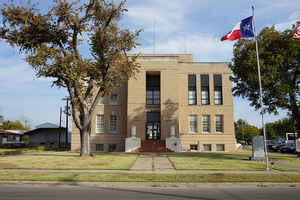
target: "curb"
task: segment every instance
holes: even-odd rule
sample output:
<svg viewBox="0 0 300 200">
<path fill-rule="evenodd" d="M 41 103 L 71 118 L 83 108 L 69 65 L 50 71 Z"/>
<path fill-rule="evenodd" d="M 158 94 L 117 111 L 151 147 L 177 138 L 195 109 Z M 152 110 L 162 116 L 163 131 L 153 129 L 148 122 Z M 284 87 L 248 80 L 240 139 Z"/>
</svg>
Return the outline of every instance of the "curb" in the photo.
<svg viewBox="0 0 300 200">
<path fill-rule="evenodd" d="M 11 186 L 16 187 L 20 186 L 31 187 L 45 187 L 49 186 L 62 187 L 86 187 L 109 188 L 166 188 L 171 189 L 186 188 L 190 189 L 205 188 L 250 188 L 248 187 L 255 188 L 267 187 L 278 188 L 300 188 L 300 183 L 268 183 L 270 182 L 263 183 L 259 182 L 245 183 L 181 183 L 159 182 L 56 182 L 58 181 L 52 182 L 28 181 L 0 181 L 0 186 Z"/>
</svg>

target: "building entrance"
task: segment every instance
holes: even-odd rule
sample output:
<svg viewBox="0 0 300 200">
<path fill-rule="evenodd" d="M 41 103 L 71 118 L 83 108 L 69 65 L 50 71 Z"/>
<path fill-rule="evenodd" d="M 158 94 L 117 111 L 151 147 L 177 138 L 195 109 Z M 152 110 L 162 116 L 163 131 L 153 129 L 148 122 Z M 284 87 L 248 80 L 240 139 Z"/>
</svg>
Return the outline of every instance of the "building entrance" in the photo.
<svg viewBox="0 0 300 200">
<path fill-rule="evenodd" d="M 147 112 L 146 132 L 146 139 L 149 140 L 160 140 L 161 136 L 160 127 L 160 112 Z"/>
<path fill-rule="evenodd" d="M 149 140 L 159 140 L 160 138 L 160 122 L 147 122 L 146 135 L 146 139 Z"/>
</svg>

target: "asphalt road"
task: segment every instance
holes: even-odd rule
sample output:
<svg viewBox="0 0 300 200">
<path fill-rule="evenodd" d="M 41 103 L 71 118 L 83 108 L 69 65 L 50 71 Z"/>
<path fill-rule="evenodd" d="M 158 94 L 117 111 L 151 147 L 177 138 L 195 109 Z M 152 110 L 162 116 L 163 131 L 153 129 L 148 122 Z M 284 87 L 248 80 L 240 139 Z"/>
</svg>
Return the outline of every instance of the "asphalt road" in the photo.
<svg viewBox="0 0 300 200">
<path fill-rule="evenodd" d="M 269 199 L 276 200 L 280 200 L 284 199 L 289 200 L 300 200 L 300 188 L 290 185 L 277 187 L 269 186 L 259 187 L 255 186 L 231 187 L 224 187 L 220 186 L 216 187 L 212 187 L 206 186 L 194 188 L 183 188 L 179 187 L 167 188 L 162 188 L 155 184 L 147 188 L 138 188 L 130 187 L 118 188 L 108 187 L 94 186 L 78 186 L 46 185 L 10 185 L 0 184 L 0 200 L 60 200 L 58 199 L 67 200 L 91 200 L 95 199 L 100 200 L 147 200 L 151 199 L 158 200 L 164 200 L 168 199 L 177 200 L 228 200 L 263 200 Z"/>
</svg>

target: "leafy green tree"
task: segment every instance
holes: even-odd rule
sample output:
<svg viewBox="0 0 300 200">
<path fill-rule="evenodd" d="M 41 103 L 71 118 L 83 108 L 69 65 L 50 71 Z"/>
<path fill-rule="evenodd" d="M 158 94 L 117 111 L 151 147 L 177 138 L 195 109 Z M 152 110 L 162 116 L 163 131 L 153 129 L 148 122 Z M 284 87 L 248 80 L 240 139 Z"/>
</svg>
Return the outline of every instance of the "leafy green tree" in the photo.
<svg viewBox="0 0 300 200">
<path fill-rule="evenodd" d="M 263 92 L 263 96 L 264 112 L 278 114 L 278 108 L 288 110 L 288 111 L 292 121 L 294 131 L 300 131 L 300 101 L 299 97 L 300 93 L 300 41 L 292 39 L 293 31 L 289 29 L 282 32 L 277 31 L 274 27 L 266 27 L 258 34 L 259 53 L 261 69 Z M 233 73 L 232 81 L 234 82 L 233 93 L 236 96 L 241 96 L 249 100 L 253 106 L 258 110 L 261 106 L 259 100 L 259 89 L 255 43 L 253 40 L 248 40 L 242 39 L 237 42 L 234 47 L 234 55 L 233 62 L 230 67 Z"/>
<path fill-rule="evenodd" d="M 18 121 L 12 121 L 6 120 L 8 121 L 4 121 L 2 125 L 1 124 L 0 129 L 7 130 L 28 130 L 31 128 L 29 127 L 25 127 L 21 122 L 17 120 Z"/>
<path fill-rule="evenodd" d="M 286 136 L 285 134 L 289 132 L 293 132 L 293 126 L 292 122 L 290 118 L 285 118 L 278 120 L 274 122 L 268 123 L 266 125 L 266 132 L 268 136 L 272 138 L 280 136 L 280 137 L 284 137 Z"/>
<path fill-rule="evenodd" d="M 126 0 L 123 0 L 118 4 L 104 0 L 89 0 L 87 4 L 80 1 L 53 0 L 49 6 L 49 10 L 45 12 L 37 8 L 38 6 L 29 2 L 17 4 L 13 0 L 8 4 L 3 4 L 1 11 L 3 22 L 0 28 L 0 38 L 19 49 L 21 53 L 26 54 L 26 61 L 31 65 L 35 72 L 37 77 L 48 77 L 53 79 L 53 85 L 67 88 L 72 106 L 72 117 L 76 126 L 80 130 L 81 152 L 82 157 L 90 155 L 89 141 L 91 126 L 91 119 L 95 108 L 101 97 L 109 93 L 114 86 L 117 86 L 131 77 L 139 70 L 139 65 L 135 62 L 138 55 L 129 57 L 126 53 L 139 45 L 136 41 L 140 31 L 132 32 L 126 29 L 120 29 L 118 22 L 127 10 L 124 8 Z M 79 51 L 82 44 L 90 47 L 83 51 Z"/>
<path fill-rule="evenodd" d="M 245 120 L 239 119 L 234 123 L 235 127 L 235 132 L 236 138 L 237 140 L 241 140 L 247 142 L 252 141 L 252 137 L 258 135 L 259 135 L 259 129 L 256 127 L 247 123 Z"/>
</svg>

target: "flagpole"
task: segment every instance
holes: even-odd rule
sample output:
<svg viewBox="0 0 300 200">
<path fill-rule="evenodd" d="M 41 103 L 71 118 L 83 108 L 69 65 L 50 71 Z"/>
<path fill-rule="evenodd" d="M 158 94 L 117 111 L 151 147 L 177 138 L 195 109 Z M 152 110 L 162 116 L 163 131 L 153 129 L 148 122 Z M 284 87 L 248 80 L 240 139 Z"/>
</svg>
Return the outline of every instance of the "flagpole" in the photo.
<svg viewBox="0 0 300 200">
<path fill-rule="evenodd" d="M 260 96 L 261 114 L 262 127 L 263 131 L 264 141 L 265 158 L 266 166 L 266 170 L 269 170 L 268 155 L 267 150 L 266 139 L 266 134 L 264 120 L 264 113 L 263 104 L 262 97 L 263 99 L 262 92 L 261 76 L 260 69 L 260 64 L 259 59 L 258 46 L 256 30 L 255 21 L 255 17 L 254 6 L 252 6 L 253 18 L 253 25 L 255 38 L 256 48 L 257 64 L 258 70 L 259 86 Z"/>
</svg>

